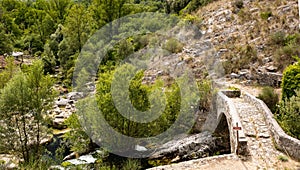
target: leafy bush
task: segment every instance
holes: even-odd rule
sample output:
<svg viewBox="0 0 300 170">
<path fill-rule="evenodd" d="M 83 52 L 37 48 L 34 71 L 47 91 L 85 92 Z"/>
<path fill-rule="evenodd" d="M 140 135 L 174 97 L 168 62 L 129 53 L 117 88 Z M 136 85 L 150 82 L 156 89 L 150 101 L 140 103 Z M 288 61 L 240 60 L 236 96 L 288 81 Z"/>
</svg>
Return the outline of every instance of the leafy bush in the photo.
<svg viewBox="0 0 300 170">
<path fill-rule="evenodd" d="M 297 90 L 295 95 L 288 99 L 289 98 L 285 98 L 280 104 L 279 110 L 280 110 L 279 114 L 276 115 L 276 118 L 281 126 L 288 134 L 297 138 L 300 139 L 300 113 L 299 115 L 300 109 L 300 90 Z"/>
<path fill-rule="evenodd" d="M 256 48 L 250 45 L 248 45 L 244 47 L 239 47 L 235 48 L 238 50 L 238 55 L 234 55 L 230 56 L 228 60 L 227 60 L 222 63 L 225 70 L 226 75 L 227 74 L 238 71 L 238 70 L 243 69 L 249 69 L 251 64 L 252 63 L 256 62 L 258 60 Z"/>
<path fill-rule="evenodd" d="M 296 61 L 295 57 L 292 56 L 299 56 L 300 51 L 298 47 L 300 44 L 300 34 L 295 33 L 297 34 L 286 35 L 283 31 L 279 31 L 272 35 L 271 36 L 269 42 L 271 45 L 275 45 L 277 47 L 272 47 L 276 49 L 277 49 L 274 56 L 275 66 L 277 66 L 281 71 L 289 65 Z"/>
<path fill-rule="evenodd" d="M 141 165 L 140 161 L 133 159 L 127 159 L 126 162 L 124 162 L 122 170 L 137 170 L 141 169 Z"/>
<path fill-rule="evenodd" d="M 300 51 L 297 46 L 299 45 L 294 44 L 290 44 L 281 48 L 276 51 L 274 61 L 275 61 L 275 65 L 281 70 L 285 68 L 297 60 L 294 59 L 299 57 L 296 56 L 298 55 Z M 295 56 L 297 57 L 292 57 Z"/>
<path fill-rule="evenodd" d="M 265 103 L 270 109 L 274 114 L 276 111 L 276 107 L 277 109 L 276 105 L 277 105 L 279 101 L 279 97 L 278 95 L 272 87 L 271 87 L 268 86 L 263 88 L 261 93 L 259 94 L 258 98 L 265 102 Z"/>
<path fill-rule="evenodd" d="M 272 12 L 270 11 L 265 11 L 267 12 L 262 12 L 260 15 L 263 20 L 267 20 L 268 18 L 272 16 Z"/>
<path fill-rule="evenodd" d="M 243 4 L 243 0 L 236 0 L 233 4 L 233 6 L 240 9 L 243 8 L 244 2 Z"/>
<path fill-rule="evenodd" d="M 215 0 L 191 0 L 185 8 L 184 11 L 188 13 L 190 13 L 198 9 L 199 7 L 204 6 L 208 4 L 213 1 Z"/>
<path fill-rule="evenodd" d="M 285 37 L 285 45 L 294 44 L 300 44 L 300 34 L 298 33 L 294 34 L 288 35 Z"/>
<path fill-rule="evenodd" d="M 283 31 L 279 31 L 275 33 L 270 36 L 270 43 L 273 44 L 280 45 L 284 45 L 285 43 L 285 36 L 286 36 L 284 32 Z"/>
<path fill-rule="evenodd" d="M 212 82 L 209 80 L 203 80 L 199 82 L 198 81 L 198 86 L 200 94 L 199 109 L 202 110 L 208 111 L 209 110 L 211 105 L 213 92 L 212 87 Z"/>
<path fill-rule="evenodd" d="M 73 164 L 67 161 L 66 161 L 62 163 L 61 162 L 61 166 L 66 167 L 68 167 L 72 165 Z"/>
<path fill-rule="evenodd" d="M 0 165 L 6 164 L 5 163 L 5 161 L 4 160 L 0 160 Z"/>
<path fill-rule="evenodd" d="M 283 162 L 287 162 L 288 160 L 288 158 L 287 157 L 283 155 L 279 155 L 278 157 L 278 161 L 279 160 Z"/>
<path fill-rule="evenodd" d="M 283 72 L 282 89 L 282 100 L 284 100 L 285 98 L 289 98 L 288 99 L 296 94 L 295 91 L 295 90 L 300 89 L 300 63 L 298 62 L 297 64 L 291 65 L 285 69 L 284 74 Z"/>
<path fill-rule="evenodd" d="M 78 114 L 81 114 L 79 113 L 75 114 L 74 112 L 69 118 L 65 120 L 65 124 L 70 128 L 73 130 L 69 131 L 63 135 L 64 139 L 65 140 L 69 142 L 71 146 L 71 151 L 81 153 L 87 152 L 90 148 L 91 145 L 91 141 L 89 137 L 84 130 L 81 125 L 82 122 L 80 122 Z M 78 107 L 80 107 L 80 103 L 79 102 Z"/>
<path fill-rule="evenodd" d="M 172 53 L 177 53 L 181 52 L 183 48 L 183 44 L 181 42 L 174 38 L 170 38 L 172 39 L 166 40 L 168 41 L 164 44 L 163 49 L 167 50 Z"/>
</svg>

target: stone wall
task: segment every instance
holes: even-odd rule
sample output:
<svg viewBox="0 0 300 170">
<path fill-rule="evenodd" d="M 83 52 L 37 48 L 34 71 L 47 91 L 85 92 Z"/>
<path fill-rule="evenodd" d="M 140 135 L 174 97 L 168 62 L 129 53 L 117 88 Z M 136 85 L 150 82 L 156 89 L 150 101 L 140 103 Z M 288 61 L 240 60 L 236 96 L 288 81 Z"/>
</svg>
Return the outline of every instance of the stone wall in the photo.
<svg viewBox="0 0 300 170">
<path fill-rule="evenodd" d="M 256 76 L 254 76 L 257 81 L 257 83 L 261 85 L 265 85 L 275 87 L 280 87 L 282 80 L 282 74 L 269 72 L 257 72 Z"/>
<path fill-rule="evenodd" d="M 238 153 L 241 154 L 245 154 L 247 151 L 247 140 L 244 133 L 242 125 L 237 111 L 234 105 L 230 99 L 221 91 L 217 93 L 216 111 L 218 120 L 217 124 L 218 123 L 219 123 L 221 116 L 221 114 L 225 114 L 227 121 L 229 129 L 230 139 L 231 149 L 231 153 L 236 153 L 238 147 Z M 238 125 L 238 126 L 242 128 L 239 132 L 239 138 L 237 143 L 237 134 L 235 130 L 232 128 L 236 126 L 237 123 Z"/>
<path fill-rule="evenodd" d="M 287 155 L 288 155 L 294 159 L 299 160 L 300 160 L 300 140 L 294 138 L 286 134 L 282 129 L 274 118 L 272 113 L 270 110 L 263 101 L 260 100 L 250 94 L 245 92 L 243 96 L 246 101 L 253 104 L 257 107 L 257 109 L 263 113 L 271 133 L 275 142 L 276 147 L 283 152 L 287 153 Z"/>
</svg>

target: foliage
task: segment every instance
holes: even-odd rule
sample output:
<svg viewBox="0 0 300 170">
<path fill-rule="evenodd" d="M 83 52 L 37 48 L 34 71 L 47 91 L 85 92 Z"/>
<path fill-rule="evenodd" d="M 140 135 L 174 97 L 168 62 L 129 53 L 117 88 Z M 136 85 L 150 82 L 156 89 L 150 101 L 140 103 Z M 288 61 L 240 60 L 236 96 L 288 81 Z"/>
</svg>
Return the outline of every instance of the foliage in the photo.
<svg viewBox="0 0 300 170">
<path fill-rule="evenodd" d="M 283 162 L 288 162 L 288 157 L 287 157 L 283 155 L 279 155 L 278 157 L 278 161 L 279 160 Z"/>
<path fill-rule="evenodd" d="M 151 1 L 139 0 L 132 1 L 124 0 L 118 0 L 98 1 L 94 0 L 88 1 L 54 0 L 25 1 L 17 0 L 2 0 L 0 6 L 0 54 L 8 53 L 9 55 L 13 51 L 23 51 L 31 56 L 42 57 L 46 73 L 54 73 L 55 66 L 60 66 L 61 68 L 64 85 L 70 86 L 72 76 L 71 72 L 78 55 L 83 46 L 92 34 L 103 26 L 117 19 L 127 15 L 142 12 L 152 12 L 159 11 L 164 12 L 166 1 L 161 1 L 149 0 Z M 121 53 L 123 48 L 120 48 Z M 145 38 L 142 40 L 145 42 Z"/>
<path fill-rule="evenodd" d="M 230 90 L 239 91 L 240 91 L 240 89 L 236 87 L 232 86 L 231 86 L 227 88 Z"/>
<path fill-rule="evenodd" d="M 170 40 L 169 38 L 163 47 L 163 49 L 164 49 L 172 53 L 177 53 L 181 52 L 183 48 L 183 44 L 181 42 L 174 38 L 171 38 Z"/>
<path fill-rule="evenodd" d="M 66 121 L 65 119 L 65 124 L 72 130 L 64 134 L 64 140 L 68 142 L 70 147 L 71 147 L 71 151 L 79 153 L 84 153 L 88 151 L 90 149 L 91 141 L 89 137 L 82 128 L 78 118 L 78 115 L 76 114 L 72 114 Z"/>
<path fill-rule="evenodd" d="M 269 107 L 273 114 L 274 113 L 275 113 L 277 109 L 277 105 L 279 101 L 279 96 L 272 87 L 266 86 L 265 88 L 264 86 L 261 92 L 258 97 L 260 99 Z"/>
<path fill-rule="evenodd" d="M 190 13 L 194 11 L 195 11 L 202 6 L 204 6 L 214 1 L 215 0 L 190 0 L 189 2 L 184 9 L 180 11 L 181 13 L 181 11 L 185 13 Z M 177 1 L 183 3 L 184 1 L 183 2 L 181 1 Z"/>
<path fill-rule="evenodd" d="M 282 82 L 282 100 L 285 100 L 285 98 L 289 99 L 290 97 L 295 95 L 296 94 L 295 91 L 296 90 L 300 89 L 300 64 L 299 62 L 297 63 L 289 66 L 284 70 Z"/>
<path fill-rule="evenodd" d="M 285 36 L 286 36 L 284 32 L 283 31 L 279 31 L 277 32 L 276 32 L 270 36 L 270 43 L 278 45 L 284 45 L 285 43 Z"/>
<path fill-rule="evenodd" d="M 72 165 L 73 164 L 67 161 L 64 162 L 63 163 L 62 161 L 61 166 L 66 167 L 68 167 Z"/>
<path fill-rule="evenodd" d="M 141 169 L 141 164 L 139 160 L 132 159 L 127 159 L 123 164 L 123 166 L 122 170 L 137 170 Z"/>
<path fill-rule="evenodd" d="M 247 46 L 237 48 L 238 52 L 238 53 L 232 56 L 224 62 L 222 63 L 226 73 L 228 74 L 234 72 L 236 72 L 241 69 L 249 69 L 250 65 L 258 60 L 257 52 L 255 48 L 251 45 L 245 45 Z"/>
<path fill-rule="evenodd" d="M 94 0 L 82 1 L 60 0 L 41 0 L 33 1 L 11 0 L 1 0 L 0 7 L 0 55 L 6 53 L 10 55 L 12 51 L 23 51 L 26 55 L 42 58 L 31 66 L 22 66 L 22 71 L 14 65 L 13 59 L 8 59 L 6 68 L 0 74 L 0 114 L 4 120 L 0 127 L 1 134 L 0 151 L 15 154 L 25 161 L 23 169 L 39 169 L 43 166 L 47 167 L 49 162 L 41 158 L 44 149 L 40 146 L 40 141 L 46 137 L 47 129 L 46 125 L 47 113 L 52 105 L 53 97 L 53 81 L 47 73 L 54 74 L 57 70 L 61 71 L 58 76 L 62 84 L 70 87 L 74 69 L 78 55 L 90 36 L 103 26 L 117 19 L 127 15 L 142 12 L 166 11 L 178 13 L 184 8 L 184 12 L 191 12 L 213 0 L 185 0 L 177 1 L 136 0 L 132 1 L 124 0 L 110 0 L 102 1 Z M 138 35 L 117 42 L 113 50 L 107 53 L 106 69 L 103 69 L 97 89 L 98 104 L 101 106 L 101 110 L 108 120 L 116 129 L 129 136 L 143 137 L 152 136 L 168 129 L 174 121 L 180 110 L 180 91 L 177 84 L 169 84 L 164 87 L 163 81 L 158 81 L 152 85 L 144 85 L 142 81 L 143 73 L 139 72 L 130 83 L 129 96 L 134 107 L 145 112 L 155 105 L 159 105 L 165 101 L 156 99 L 161 93 L 154 90 L 165 88 L 166 106 L 164 114 L 155 122 L 144 125 L 122 119 L 115 108 L 111 105 L 112 99 L 109 90 L 114 79 L 112 74 L 118 71 L 114 67 L 118 62 L 134 52 L 150 45 L 150 41 L 162 41 L 151 35 Z M 64 135 L 66 142 L 71 145 L 71 151 L 86 152 L 91 146 L 91 141 L 89 137 L 84 131 L 99 130 L 99 127 L 89 127 L 90 129 L 83 129 L 81 120 L 83 119 L 79 109 L 78 114 L 74 114 L 65 122 L 72 130 Z M 156 18 L 152 18 L 144 22 L 133 22 L 129 27 L 145 28 L 145 33 L 152 29 L 163 28 L 168 24 Z M 183 45 L 175 39 L 170 39 L 164 43 L 164 48 L 174 53 L 182 52 Z M 78 76 L 81 81 L 76 82 L 79 89 L 85 88 L 85 83 L 92 66 L 82 70 Z M 210 94 L 208 84 L 204 82 L 203 86 L 201 102 L 206 109 L 209 99 L 205 97 Z M 199 22 L 196 17 L 185 13 L 185 19 L 191 23 Z M 140 164 L 131 160 L 124 164 L 127 168 L 135 168 Z M 119 27 L 110 28 L 116 32 L 127 28 Z M 78 108 L 84 107 L 85 102 L 79 103 Z M 94 114 L 93 109 L 89 108 L 89 114 Z M 109 40 L 116 38 L 106 34 Z M 157 114 L 160 110 L 155 110 L 152 114 Z M 89 48 L 93 49 L 93 44 L 89 44 Z M 93 55 L 89 60 L 95 60 Z M 129 73 L 123 70 L 124 75 Z M 156 23 L 154 26 L 148 23 Z M 64 149 L 62 147 L 57 153 Z"/>
<path fill-rule="evenodd" d="M 44 132 L 45 128 L 45 114 L 50 108 L 53 100 L 52 79 L 48 76 L 43 75 L 43 66 L 41 61 L 36 61 L 28 70 L 18 73 L 8 81 L 0 93 L 0 113 L 3 121 L 0 128 L 2 139 L 0 145 L 1 151 L 5 151 L 12 152 L 24 159 L 25 163 L 29 163 L 30 159 L 34 156 L 38 160 L 41 153 L 41 148 L 40 143 L 42 139 L 46 137 Z"/>
<path fill-rule="evenodd" d="M 199 108 L 200 110 L 209 111 L 211 105 L 213 92 L 212 89 L 212 82 L 209 80 L 203 79 L 205 80 L 203 80 L 199 82 L 198 81 L 198 86 L 200 94 L 199 107 L 201 108 Z"/>
<path fill-rule="evenodd" d="M 120 115 L 119 111 L 117 110 L 115 106 L 119 106 L 122 107 L 121 111 L 125 113 L 129 113 L 134 112 L 129 107 L 124 104 L 125 98 L 130 97 L 127 100 L 131 101 L 132 105 L 137 109 L 141 111 L 145 111 L 157 105 L 161 108 L 160 104 L 165 102 L 160 100 L 159 93 L 155 95 L 151 95 L 147 98 L 147 94 L 155 89 L 158 89 L 162 87 L 162 82 L 159 81 L 152 86 L 142 85 L 142 81 L 143 72 L 139 72 L 133 80 L 131 80 L 129 88 L 129 92 L 119 91 L 114 94 L 122 95 L 120 97 L 116 97 L 114 103 L 112 98 L 111 89 L 111 84 L 114 78 L 114 82 L 121 82 L 122 77 L 126 77 L 133 69 L 129 66 L 124 66 L 124 67 L 116 71 L 118 71 L 117 77 L 113 77 L 115 71 L 108 71 L 100 76 L 97 88 L 97 100 L 101 111 L 105 118 L 114 129 L 125 134 L 129 136 L 136 137 L 146 137 L 155 135 L 160 133 L 166 130 L 176 117 L 179 111 L 180 102 L 178 100 L 180 99 L 179 94 L 179 90 L 177 86 L 173 85 L 168 88 L 166 95 L 167 104 L 164 113 L 157 120 L 152 122 L 145 125 L 134 122 L 127 119 Z M 160 114 L 160 109 L 155 111 L 151 111 L 148 116 L 155 116 L 155 114 Z M 122 89 L 116 87 L 113 89 Z M 119 84 L 123 86 L 125 84 Z M 101 130 L 101 127 L 97 128 Z M 151 102 L 152 106 L 149 105 Z"/>
<path fill-rule="evenodd" d="M 243 8 L 244 3 L 243 2 L 242 0 L 235 0 L 233 4 L 233 6 L 240 9 Z"/>
<path fill-rule="evenodd" d="M 285 69 L 288 66 L 298 60 L 296 59 L 299 58 L 299 50 L 297 47 L 299 46 L 300 42 L 300 35 L 299 33 L 293 34 L 287 34 L 282 31 L 279 31 L 270 36 L 270 44 L 276 46 L 273 48 L 276 48 L 274 59 L 275 63 L 275 67 L 276 66 L 281 70 Z"/>
<path fill-rule="evenodd" d="M 272 12 L 270 11 L 265 11 L 267 12 L 262 12 L 260 15 L 263 20 L 267 20 L 268 18 L 272 16 Z"/>
<path fill-rule="evenodd" d="M 14 58 L 12 57 L 8 57 L 10 58 L 6 58 L 5 61 L 7 63 L 6 66 L 2 72 L 0 72 L 0 89 L 2 89 L 11 78 L 13 78 L 14 75 L 20 71 L 18 67 L 16 66 L 14 62 Z"/>
<path fill-rule="evenodd" d="M 187 6 L 191 1 L 192 0 L 170 0 L 172 1 L 167 1 L 166 8 L 166 12 L 169 13 L 175 13 L 179 14 L 179 12 Z"/>
<path fill-rule="evenodd" d="M 50 168 L 50 167 L 53 162 L 52 160 L 48 158 L 42 157 L 37 160 L 35 156 L 32 155 L 29 161 L 30 162 L 25 163 L 21 163 L 20 165 L 20 169 L 29 169 L 40 170 L 44 170 Z"/>
<path fill-rule="evenodd" d="M 299 89 L 295 92 L 296 94 L 289 98 L 284 98 L 280 103 L 280 105 L 279 110 L 280 110 L 279 114 L 276 115 L 276 118 L 281 126 L 288 134 L 297 138 L 300 139 L 300 114 L 299 116 L 300 108 L 300 91 Z"/>
</svg>

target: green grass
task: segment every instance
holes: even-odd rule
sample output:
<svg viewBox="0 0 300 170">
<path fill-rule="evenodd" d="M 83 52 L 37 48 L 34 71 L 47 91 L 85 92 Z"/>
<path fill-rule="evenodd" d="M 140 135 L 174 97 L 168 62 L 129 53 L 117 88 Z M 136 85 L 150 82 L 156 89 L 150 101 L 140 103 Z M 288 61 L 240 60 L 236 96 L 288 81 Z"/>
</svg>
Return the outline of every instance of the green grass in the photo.
<svg viewBox="0 0 300 170">
<path fill-rule="evenodd" d="M 287 162 L 288 161 L 288 157 L 287 157 L 283 155 L 279 155 L 278 157 L 278 161 L 279 160 L 283 162 Z"/>
</svg>

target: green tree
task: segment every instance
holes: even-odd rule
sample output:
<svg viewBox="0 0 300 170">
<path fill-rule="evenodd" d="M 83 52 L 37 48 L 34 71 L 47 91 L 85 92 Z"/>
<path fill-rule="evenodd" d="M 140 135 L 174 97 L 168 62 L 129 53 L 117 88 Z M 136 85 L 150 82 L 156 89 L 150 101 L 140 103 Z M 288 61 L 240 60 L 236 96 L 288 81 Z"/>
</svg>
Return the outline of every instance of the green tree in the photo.
<svg viewBox="0 0 300 170">
<path fill-rule="evenodd" d="M 2 22 L 1 24 L 0 22 L 0 31 L 1 29 L 0 34 L 0 54 L 8 53 L 12 51 L 12 42 L 9 35 L 5 33 L 3 26 Z"/>
<path fill-rule="evenodd" d="M 69 13 L 65 21 L 64 28 L 64 34 L 68 40 L 69 48 L 71 48 L 75 51 L 80 51 L 82 47 L 85 43 L 90 35 L 92 30 L 92 19 L 90 14 L 90 10 L 89 12 L 86 7 L 85 7 L 81 4 L 75 4 L 70 8 Z"/>
<path fill-rule="evenodd" d="M 6 64 L 5 69 L 1 72 L 0 73 L 0 89 L 2 89 L 6 84 L 16 73 L 20 71 L 18 67 L 16 66 L 14 62 L 14 58 L 12 57 L 8 58 L 6 58 Z"/>
<path fill-rule="evenodd" d="M 83 46 L 86 42 L 92 32 L 92 28 L 93 22 L 90 13 L 84 5 L 80 4 L 75 4 L 68 10 L 69 14 L 66 18 L 64 25 L 64 27 L 62 27 L 63 39 L 58 46 L 58 50 L 57 54 L 60 65 L 63 69 L 63 74 L 64 82 L 67 86 L 71 86 L 71 80 L 74 67 L 75 60 L 76 60 Z"/>
<path fill-rule="evenodd" d="M 2 139 L 0 145 L 1 151 L 12 152 L 24 159 L 25 163 L 29 162 L 31 158 L 37 161 L 40 157 L 42 152 L 40 144 L 42 139 L 46 137 L 45 119 L 46 114 L 52 105 L 53 95 L 52 87 L 53 83 L 50 77 L 43 75 L 43 66 L 41 61 L 37 61 L 26 71 L 20 72 L 11 79 L 0 92 L 0 112 L 3 122 L 1 122 L 1 134 Z"/>
<path fill-rule="evenodd" d="M 277 111 L 277 105 L 279 102 L 279 96 L 272 87 L 271 87 L 268 86 L 263 88 L 261 93 L 259 94 L 258 98 L 265 102 L 265 104 L 269 107 L 273 114 L 274 113 Z"/>
<path fill-rule="evenodd" d="M 280 103 L 279 112 L 276 117 L 279 122 L 279 123 L 281 126 L 288 134 L 297 138 L 300 139 L 300 114 L 299 116 L 300 108 L 300 90 L 296 90 L 294 95 L 288 99 L 289 98 L 286 98 Z"/>
<path fill-rule="evenodd" d="M 91 145 L 92 143 L 89 137 L 84 130 L 81 125 L 77 114 L 72 114 L 65 122 L 65 124 L 72 129 L 68 132 L 64 134 L 64 138 L 68 143 L 71 147 L 71 151 L 79 153 L 85 153 L 91 149 Z"/>
<path fill-rule="evenodd" d="M 284 71 L 283 76 L 282 85 L 282 100 L 288 99 L 296 94 L 295 91 L 296 90 L 300 89 L 300 60 L 298 59 L 299 60 L 298 63 L 288 66 Z"/>
</svg>

